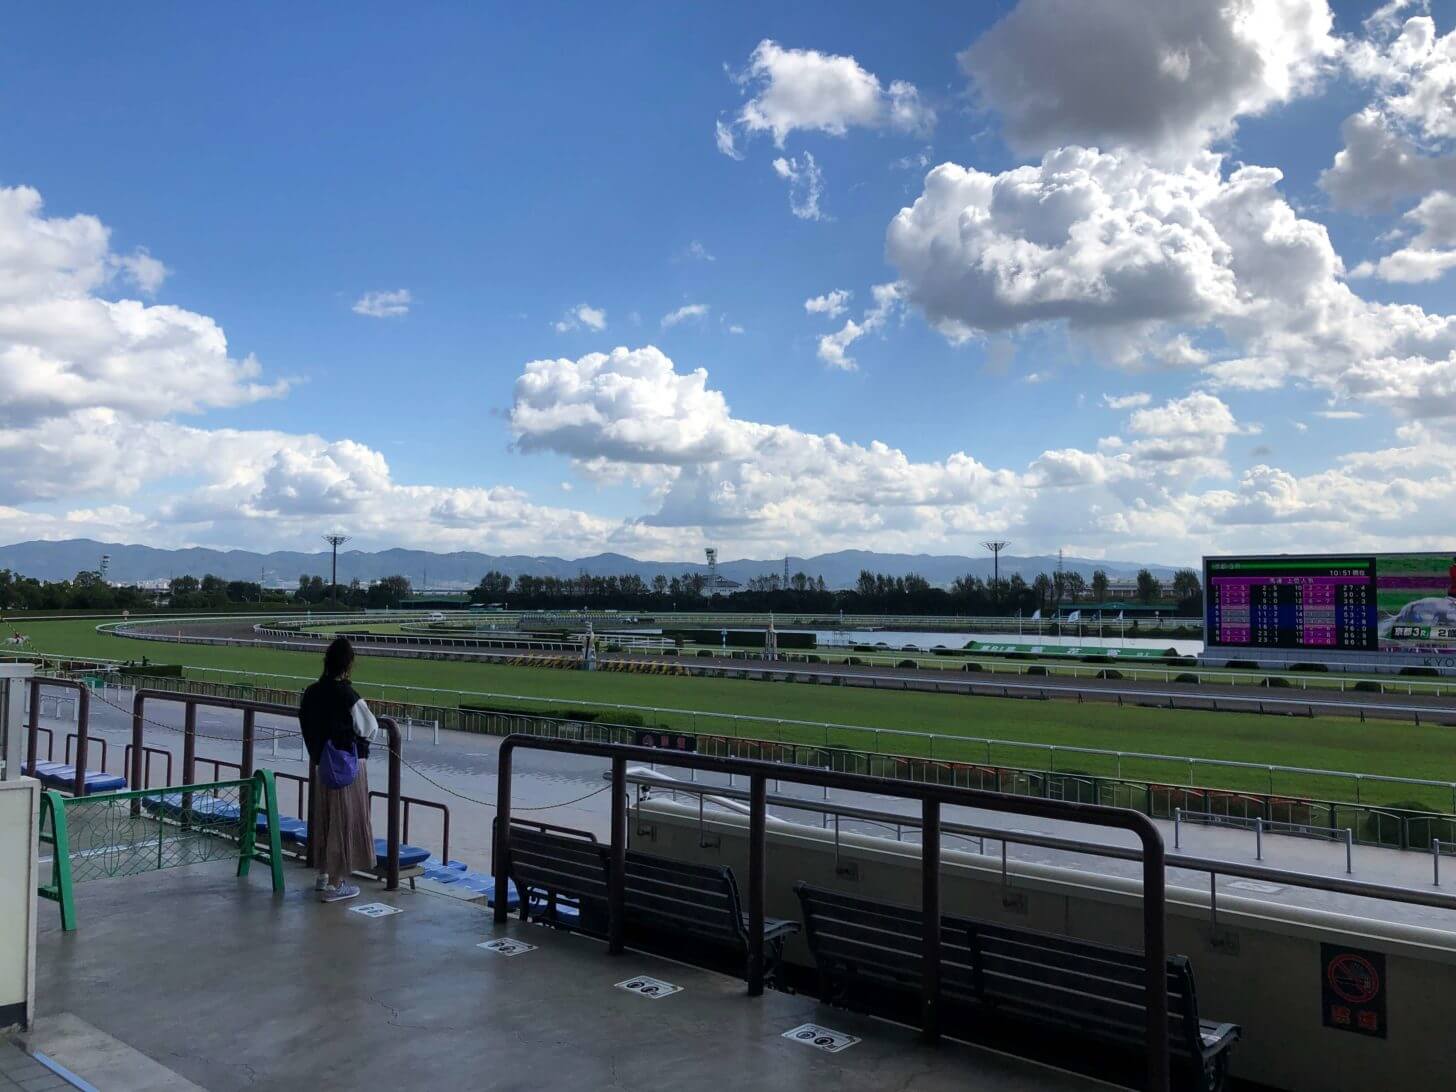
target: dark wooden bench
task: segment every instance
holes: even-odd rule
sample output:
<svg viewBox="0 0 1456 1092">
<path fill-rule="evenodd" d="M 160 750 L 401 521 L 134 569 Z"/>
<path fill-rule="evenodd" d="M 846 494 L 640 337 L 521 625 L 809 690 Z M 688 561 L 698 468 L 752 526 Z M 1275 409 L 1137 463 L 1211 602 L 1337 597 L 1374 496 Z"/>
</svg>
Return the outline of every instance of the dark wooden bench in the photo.
<svg viewBox="0 0 1456 1092">
<path fill-rule="evenodd" d="M 654 949 L 674 948 L 674 954 L 690 959 L 705 947 L 725 952 L 735 967 L 748 977 L 748 925 L 732 870 L 629 851 L 624 885 L 625 933 L 643 946 Z M 611 866 L 609 850 L 587 834 L 558 828 L 542 829 L 512 824 L 508 871 L 520 897 L 520 916 L 597 935 L 608 932 L 608 881 Z M 764 977 L 771 980 L 781 962 L 784 939 L 800 930 L 797 922 L 766 918 L 764 922 Z"/>
<path fill-rule="evenodd" d="M 590 834 L 557 828 L 532 827 L 511 823 L 508 871 L 519 898 L 519 911 L 522 919 L 534 917 L 553 925 L 566 925 L 595 933 L 605 933 L 607 920 L 608 862 L 605 850 Z M 579 915 L 574 922 L 565 911 L 568 907 Z"/>
<path fill-rule="evenodd" d="M 734 873 L 729 867 L 697 864 L 630 850 L 626 855 L 626 881 L 624 894 L 627 931 L 655 945 L 663 938 L 689 937 L 695 944 L 724 949 L 744 970 L 744 978 L 752 978 L 748 957 L 749 920 L 742 908 Z M 799 922 L 765 917 L 763 924 L 763 968 L 765 979 L 772 982 L 781 963 L 784 940 L 800 930 Z"/>
<path fill-rule="evenodd" d="M 942 915 L 940 1000 L 947 1020 L 964 1019 L 975 1033 L 1016 1024 L 1039 1032 L 1050 1027 L 1073 1041 L 1120 1047 L 1140 1057 L 1144 1042 L 1144 958 L 1134 951 L 950 915 Z M 919 997 L 921 978 L 922 915 L 918 909 L 859 898 L 800 883 L 795 888 L 803 907 L 807 939 L 820 976 L 822 1000 L 904 1018 Z M 1179 1086 L 1209 1092 L 1220 1089 L 1226 1076 L 1228 1052 L 1242 1034 L 1238 1025 L 1200 1021 L 1192 969 L 1185 956 L 1168 959 L 1169 1045 Z"/>
</svg>

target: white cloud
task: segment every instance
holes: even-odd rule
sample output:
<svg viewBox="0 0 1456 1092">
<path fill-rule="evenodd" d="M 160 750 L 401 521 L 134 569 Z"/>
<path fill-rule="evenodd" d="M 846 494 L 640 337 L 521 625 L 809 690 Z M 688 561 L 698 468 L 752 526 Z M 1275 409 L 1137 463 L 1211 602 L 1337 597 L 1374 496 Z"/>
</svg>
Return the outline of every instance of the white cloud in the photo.
<svg viewBox="0 0 1456 1092">
<path fill-rule="evenodd" d="M 1324 411 L 1316 411 L 1315 415 L 1330 420 L 1356 420 L 1363 419 L 1366 415 L 1358 411 L 1348 410 L 1326 410 Z"/>
<path fill-rule="evenodd" d="M 1424 196 L 1434 189 L 1456 190 L 1456 30 L 1439 36 L 1433 20 L 1425 13 L 1400 21 L 1397 17 L 1406 6 L 1389 5 L 1365 24 L 1369 37 L 1353 44 L 1345 56 L 1350 72 L 1371 85 L 1377 97 L 1364 109 L 1348 118 L 1341 129 L 1345 145 L 1319 180 L 1339 208 L 1381 209 L 1408 198 Z M 1419 269 L 1419 258 L 1403 268 Z"/>
<path fill-rule="evenodd" d="M 822 314 L 830 318 L 837 317 L 845 312 L 848 300 L 854 295 L 851 291 L 836 289 L 822 295 L 805 300 L 803 305 L 806 312 L 813 314 Z"/>
<path fill-rule="evenodd" d="M 801 161 L 799 157 L 788 158 L 779 157 L 774 160 L 772 165 L 776 174 L 789 183 L 791 212 L 801 219 L 818 221 L 827 219 L 820 206 L 823 190 L 822 174 L 812 154 L 805 151 Z"/>
<path fill-rule="evenodd" d="M 1178 153 L 1195 151 L 1232 132 L 1239 117 L 1259 113 L 1307 92 L 1340 50 L 1341 42 L 1331 34 L 1332 16 L 1326 0 L 1122 0 L 1098 3 L 1085 0 L 1019 0 L 1014 9 L 959 56 L 984 103 L 1001 114 L 1007 139 L 1021 151 L 1039 153 L 1067 143 Z"/>
<path fill-rule="evenodd" d="M 1404 533 L 1429 478 L 1432 497 L 1456 500 L 1456 450 L 1415 425 L 1404 448 L 1363 453 L 1304 477 L 1263 465 L 1233 476 L 1223 458 L 1228 439 L 1256 431 L 1237 422 L 1226 402 L 1204 392 L 1140 407 L 1127 420 L 1128 442 L 1109 436 L 1094 450 L 1046 450 L 1022 469 L 991 467 L 963 452 L 920 462 L 883 443 L 857 444 L 832 436 L 736 418 L 702 369 L 682 373 L 659 351 L 648 346 L 568 360 L 532 361 L 518 380 L 511 420 L 521 450 L 563 453 L 592 478 L 648 482 L 656 509 L 638 521 L 643 527 L 699 533 L 702 527 L 746 552 L 790 539 L 812 550 L 855 544 L 874 549 L 927 549 L 931 544 L 974 543 L 986 530 L 1014 526 L 1037 541 L 1158 551 L 1157 556 L 1195 558 L 1201 550 L 1351 548 L 1351 540 L 1419 545 L 1443 532 L 1438 518 L 1424 518 Z"/>
<path fill-rule="evenodd" d="M 155 288 L 161 263 L 147 256 L 142 265 L 109 252 L 107 229 L 94 217 L 47 218 L 35 189 L 0 187 L 0 433 L 8 443 L 22 443 L 25 428 L 102 408 L 142 420 L 233 406 L 283 394 L 287 384 L 260 382 L 261 368 L 255 360 L 231 358 L 223 331 L 210 318 L 170 305 L 147 305 L 131 299 L 109 300 L 98 294 L 109 286 L 112 272 L 119 268 Z M 50 440 L 61 463 L 77 455 L 64 451 L 65 440 L 59 433 Z"/>
<path fill-rule="evenodd" d="M 1278 190 L 1281 172 L 1267 167 L 1241 166 L 1225 177 L 1220 158 L 1208 152 L 1177 166 L 1157 166 L 1135 155 L 1067 147 L 1047 154 L 1041 162 L 993 175 L 945 163 L 928 174 L 923 195 L 894 219 L 887 233 L 887 257 L 899 269 L 904 296 L 952 341 L 1051 322 L 1063 323 L 1105 359 L 1126 365 L 1196 362 L 1198 354 L 1189 334 L 1219 338 L 1226 350 L 1203 366 L 1211 383 L 1227 389 L 1274 389 L 1293 380 L 1343 398 L 1377 401 L 1413 418 L 1456 414 L 1456 319 L 1410 305 L 1369 302 L 1352 291 L 1324 226 L 1298 216 Z"/>
<path fill-rule="evenodd" d="M 606 328 L 606 309 L 592 307 L 584 302 L 569 309 L 562 318 L 552 325 L 558 333 L 565 333 L 583 326 L 598 333 Z"/>
<path fill-rule="evenodd" d="M 786 137 L 795 130 L 819 131 L 842 137 L 850 127 L 891 128 L 910 133 L 927 133 L 935 123 L 934 111 L 923 102 L 915 86 L 903 81 L 893 81 L 887 89 L 852 57 L 821 53 L 815 50 L 787 49 L 768 39 L 759 43 L 738 81 L 751 96 L 734 121 L 745 133 L 771 132 L 776 145 L 782 149 Z M 716 137 L 720 151 L 738 158 L 732 130 L 719 120 Z"/>
<path fill-rule="evenodd" d="M 845 371 L 858 370 L 858 363 L 847 354 L 850 346 L 865 334 L 879 330 L 885 325 L 891 313 L 901 302 L 900 287 L 893 282 L 872 286 L 873 305 L 865 311 L 859 323 L 848 319 L 840 330 L 821 336 L 818 341 L 817 354 L 822 362 L 833 369 Z M 815 310 L 808 305 L 817 301 L 812 300 L 805 303 L 806 310 Z M 829 296 L 839 295 L 836 291 Z"/>
<path fill-rule="evenodd" d="M 715 256 L 707 250 L 703 243 L 695 239 L 691 241 L 686 250 L 686 256 L 689 258 L 709 262 L 716 262 Z"/>
<path fill-rule="evenodd" d="M 1102 402 L 1108 408 L 1115 410 L 1121 410 L 1144 407 L 1150 404 L 1152 396 L 1145 392 L 1136 392 L 1121 396 L 1115 396 L 1108 394 L 1102 395 Z"/>
<path fill-rule="evenodd" d="M 700 303 L 685 305 L 680 307 L 662 317 L 660 325 L 664 328 L 670 328 L 690 319 L 699 319 L 705 317 L 711 309 L 709 305 Z"/>
<path fill-rule="evenodd" d="M 745 156 L 736 146 L 734 133 L 731 127 L 720 119 L 715 124 L 715 143 L 719 152 L 735 160 L 742 160 Z"/>
<path fill-rule="evenodd" d="M 352 310 L 357 314 L 377 318 L 398 317 L 408 314 L 413 301 L 411 292 L 406 288 L 396 290 L 367 292 L 354 303 Z"/>
<path fill-rule="evenodd" d="M 113 260 L 124 276 L 137 290 L 150 297 L 155 295 L 171 272 L 160 260 L 153 258 L 145 248 L 137 248 L 131 255 L 116 256 Z"/>
<path fill-rule="evenodd" d="M 1438 279 L 1445 271 L 1456 266 L 1456 195 L 1446 191 L 1436 191 L 1427 195 L 1416 207 L 1406 214 L 1405 219 L 1416 227 L 1415 233 L 1405 246 L 1371 263 L 1363 263 L 1351 273 L 1360 276 L 1374 275 L 1386 281 L 1401 283 L 1415 283 Z"/>
</svg>

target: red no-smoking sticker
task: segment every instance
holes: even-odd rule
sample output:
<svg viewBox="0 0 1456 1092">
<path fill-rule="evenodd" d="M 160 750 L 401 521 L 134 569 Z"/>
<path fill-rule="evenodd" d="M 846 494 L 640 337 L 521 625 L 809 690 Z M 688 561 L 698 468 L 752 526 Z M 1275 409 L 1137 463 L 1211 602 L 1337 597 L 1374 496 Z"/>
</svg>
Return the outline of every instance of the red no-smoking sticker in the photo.
<svg viewBox="0 0 1456 1092">
<path fill-rule="evenodd" d="M 1364 956 L 1346 952 L 1337 956 L 1328 963 L 1327 976 L 1329 986 L 1338 997 L 1353 1005 L 1367 1004 L 1377 998 L 1381 986 L 1380 975 L 1373 963 Z"/>
<path fill-rule="evenodd" d="M 1386 1015 L 1386 996 L 1387 990 L 1385 957 L 1383 953 L 1346 948 L 1338 945 L 1322 944 L 1321 949 L 1322 961 L 1320 986 L 1324 1026 L 1338 1030 L 1383 1038 L 1387 1036 Z"/>
</svg>

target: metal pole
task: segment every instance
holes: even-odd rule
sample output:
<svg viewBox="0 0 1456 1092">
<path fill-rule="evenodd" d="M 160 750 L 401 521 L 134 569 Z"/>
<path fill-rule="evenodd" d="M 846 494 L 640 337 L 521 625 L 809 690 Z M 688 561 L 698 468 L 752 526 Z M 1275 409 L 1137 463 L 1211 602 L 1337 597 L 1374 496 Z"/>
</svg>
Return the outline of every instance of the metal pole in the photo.
<svg viewBox="0 0 1456 1092">
<path fill-rule="evenodd" d="M 938 1040 L 940 1032 L 939 1007 L 941 940 L 940 840 L 940 806 L 937 800 L 925 799 L 922 803 L 921 861 L 922 899 L 921 1031 L 923 1040 L 933 1043 Z"/>
<path fill-rule="evenodd" d="M 1163 842 L 1156 829 L 1150 825 L 1140 836 L 1143 843 L 1143 891 L 1145 947 L 1145 986 L 1147 1077 L 1148 1092 L 1168 1092 L 1170 1087 L 1168 1021 L 1166 925 L 1165 856 Z"/>
<path fill-rule="evenodd" d="M 1439 870 L 1440 854 L 1440 840 L 1433 838 L 1431 845 L 1433 860 L 1433 884 L 1440 887 L 1440 874 Z"/>
<path fill-rule="evenodd" d="M 251 778 L 253 773 L 254 755 L 255 711 L 247 708 L 243 713 L 242 731 L 241 778 L 245 780 Z"/>
<path fill-rule="evenodd" d="M 40 709 L 40 678 L 31 678 L 29 685 L 29 712 L 26 773 L 33 778 L 36 773 Z"/>
<path fill-rule="evenodd" d="M 748 978 L 748 996 L 760 996 L 764 989 L 764 930 L 765 876 L 766 778 L 761 772 L 750 776 L 749 869 L 748 896 L 749 905 L 748 942 L 749 969 Z"/>
<path fill-rule="evenodd" d="M 1181 848 L 1181 820 L 1182 808 L 1174 808 L 1174 815 L 1175 841 L 1175 848 Z"/>
<path fill-rule="evenodd" d="M 1347 874 L 1352 873 L 1353 832 L 1351 828 L 1346 828 L 1345 833 L 1347 864 Z"/>
<path fill-rule="evenodd" d="M 401 741 L 397 723 L 391 718 L 385 717 L 380 720 L 381 725 L 386 731 L 389 750 L 388 771 L 387 836 L 386 890 L 395 890 L 399 887 L 400 813 L 401 781 Z"/>
<path fill-rule="evenodd" d="M 625 758 L 613 757 L 611 769 L 610 867 L 608 877 L 609 953 L 619 956 L 624 949 L 625 890 L 627 806 L 625 782 Z"/>
<path fill-rule="evenodd" d="M 1260 816 L 1256 816 L 1255 821 L 1256 845 L 1256 859 L 1262 862 L 1262 852 L 1263 818 Z"/>
<path fill-rule="evenodd" d="M 494 920 L 498 925 L 507 922 L 508 909 L 509 871 L 508 867 L 511 801 L 511 772 L 514 747 L 507 741 L 501 745 L 498 755 L 497 812 L 493 853 L 493 870 L 495 877 L 495 893 Z M 523 907 L 526 901 L 523 893 L 521 897 Z"/>
</svg>

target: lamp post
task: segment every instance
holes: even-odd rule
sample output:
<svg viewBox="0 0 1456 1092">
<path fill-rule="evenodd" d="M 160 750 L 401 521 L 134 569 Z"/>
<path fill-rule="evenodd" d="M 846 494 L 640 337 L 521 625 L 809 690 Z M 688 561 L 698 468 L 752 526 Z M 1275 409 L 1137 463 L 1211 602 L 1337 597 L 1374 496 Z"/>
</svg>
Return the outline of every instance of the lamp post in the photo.
<svg viewBox="0 0 1456 1092">
<path fill-rule="evenodd" d="M 334 611 L 338 610 L 337 591 L 337 555 L 339 546 L 349 541 L 349 536 L 337 532 L 323 536 L 325 541 L 331 546 L 332 554 L 331 579 L 331 604 Z"/>
<path fill-rule="evenodd" d="M 1000 596 L 999 571 L 999 555 L 1010 543 L 1004 540 L 983 541 L 982 547 L 993 553 L 993 602 L 999 604 Z"/>
</svg>

